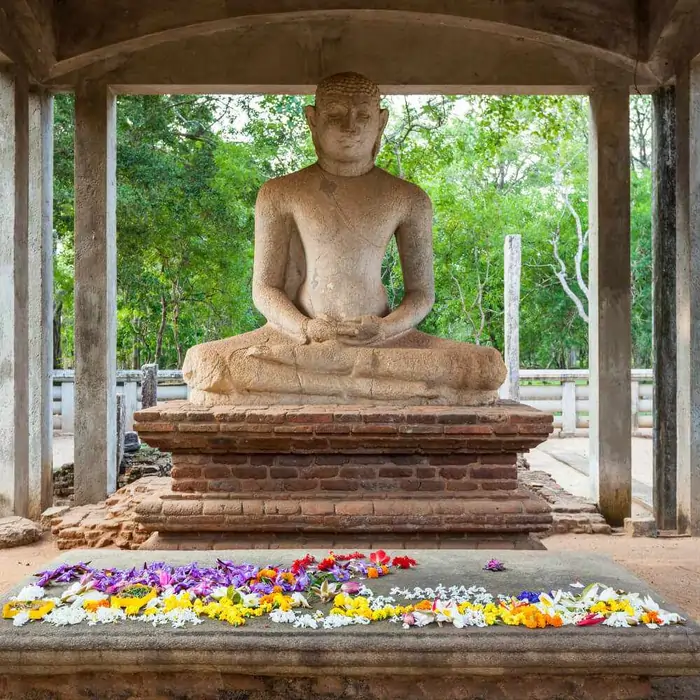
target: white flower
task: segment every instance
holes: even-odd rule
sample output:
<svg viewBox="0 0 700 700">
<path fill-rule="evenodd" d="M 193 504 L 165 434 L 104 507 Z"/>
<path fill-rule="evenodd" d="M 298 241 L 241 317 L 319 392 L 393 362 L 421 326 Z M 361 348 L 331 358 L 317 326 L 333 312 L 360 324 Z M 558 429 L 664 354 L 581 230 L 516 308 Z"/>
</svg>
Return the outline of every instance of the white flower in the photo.
<svg viewBox="0 0 700 700">
<path fill-rule="evenodd" d="M 28 612 L 24 611 L 20 611 L 13 619 L 13 626 L 20 627 L 27 623 L 30 619 Z"/>
<path fill-rule="evenodd" d="M 292 611 L 285 611 L 277 609 L 270 612 L 269 617 L 270 620 L 276 623 L 291 623 L 295 622 L 296 618 L 296 614 Z"/>
<path fill-rule="evenodd" d="M 41 586 L 33 585 L 28 585 L 21 589 L 21 590 L 16 597 L 15 600 L 22 602 L 29 602 L 44 598 L 45 594 L 45 590 Z"/>
<path fill-rule="evenodd" d="M 224 586 L 220 586 L 213 588 L 210 595 L 216 600 L 219 600 L 227 596 L 228 588 Z"/>
<path fill-rule="evenodd" d="M 572 584 L 571 582 L 570 587 L 579 589 L 583 589 L 584 588 L 584 584 L 583 584 L 578 581 L 573 583 Z"/>
<path fill-rule="evenodd" d="M 310 608 L 310 605 L 306 599 L 301 592 L 294 592 L 291 596 L 293 606 L 297 607 Z"/>
<path fill-rule="evenodd" d="M 313 616 L 308 614 L 304 614 L 297 617 L 293 624 L 294 628 L 307 628 L 318 629 L 318 621 Z"/>
<path fill-rule="evenodd" d="M 78 624 L 90 618 L 81 605 L 75 605 L 56 607 L 44 617 L 44 621 L 55 626 L 62 626 Z"/>
<path fill-rule="evenodd" d="M 602 624 L 613 627 L 630 627 L 628 614 L 624 612 L 615 612 L 610 614 L 610 615 Z"/>
</svg>

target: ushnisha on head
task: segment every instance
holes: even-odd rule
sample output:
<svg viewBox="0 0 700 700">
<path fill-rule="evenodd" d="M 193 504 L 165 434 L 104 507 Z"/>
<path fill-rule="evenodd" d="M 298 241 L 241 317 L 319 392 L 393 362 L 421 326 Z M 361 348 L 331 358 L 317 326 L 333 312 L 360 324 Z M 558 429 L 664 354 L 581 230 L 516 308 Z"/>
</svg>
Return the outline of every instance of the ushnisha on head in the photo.
<svg viewBox="0 0 700 700">
<path fill-rule="evenodd" d="M 325 78 L 318 84 L 315 96 L 315 105 L 306 107 L 306 116 L 321 168 L 331 174 L 353 176 L 365 174 L 373 168 L 388 118 L 388 111 L 380 107 L 380 88 L 367 78 L 357 73 L 340 73 Z"/>
</svg>

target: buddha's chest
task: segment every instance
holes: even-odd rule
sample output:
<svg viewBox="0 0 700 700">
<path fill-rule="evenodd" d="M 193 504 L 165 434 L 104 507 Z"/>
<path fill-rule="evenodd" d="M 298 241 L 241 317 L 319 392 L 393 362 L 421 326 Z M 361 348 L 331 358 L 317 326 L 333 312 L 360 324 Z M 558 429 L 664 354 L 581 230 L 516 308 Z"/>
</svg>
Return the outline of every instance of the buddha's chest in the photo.
<svg viewBox="0 0 700 700">
<path fill-rule="evenodd" d="M 338 187 L 332 182 L 321 182 L 318 190 L 299 198 L 293 210 L 294 222 L 308 255 L 311 248 L 319 254 L 367 251 L 369 255 L 378 249 L 381 256 L 401 221 L 402 213 L 396 201 L 368 187 Z"/>
</svg>

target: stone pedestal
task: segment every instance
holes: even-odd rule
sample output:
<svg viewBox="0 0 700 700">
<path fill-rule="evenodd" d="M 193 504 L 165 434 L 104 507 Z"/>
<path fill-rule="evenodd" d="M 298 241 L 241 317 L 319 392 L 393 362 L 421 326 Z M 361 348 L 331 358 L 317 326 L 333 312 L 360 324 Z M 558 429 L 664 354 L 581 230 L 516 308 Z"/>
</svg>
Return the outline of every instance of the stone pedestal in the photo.
<svg viewBox="0 0 700 700">
<path fill-rule="evenodd" d="M 548 504 L 517 485 L 516 455 L 545 441 L 552 429 L 552 416 L 510 401 L 487 407 L 357 407 L 347 406 L 221 407 L 205 408 L 182 402 L 170 402 L 136 413 L 136 429 L 144 442 L 173 453 L 172 492 L 143 502 L 137 509 L 139 522 L 154 534 L 145 547 L 190 549 L 265 546 L 355 546 L 535 548 L 542 545 L 529 535 L 547 530 L 552 521 Z"/>
</svg>

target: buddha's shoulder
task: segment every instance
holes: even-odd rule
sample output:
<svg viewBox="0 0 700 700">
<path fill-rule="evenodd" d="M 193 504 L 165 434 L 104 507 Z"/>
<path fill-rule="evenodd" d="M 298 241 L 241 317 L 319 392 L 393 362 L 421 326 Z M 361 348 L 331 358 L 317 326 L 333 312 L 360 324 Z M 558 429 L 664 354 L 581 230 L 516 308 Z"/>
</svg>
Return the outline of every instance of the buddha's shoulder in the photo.
<svg viewBox="0 0 700 700">
<path fill-rule="evenodd" d="M 376 168 L 372 171 L 375 176 L 382 187 L 391 190 L 403 199 L 410 201 L 412 203 L 430 204 L 430 199 L 425 191 L 413 183 L 396 176 L 380 168 Z"/>
<path fill-rule="evenodd" d="M 266 181 L 259 190 L 258 198 L 279 198 L 291 194 L 298 194 L 299 190 L 305 186 L 313 177 L 310 166 L 298 171 Z"/>
</svg>

